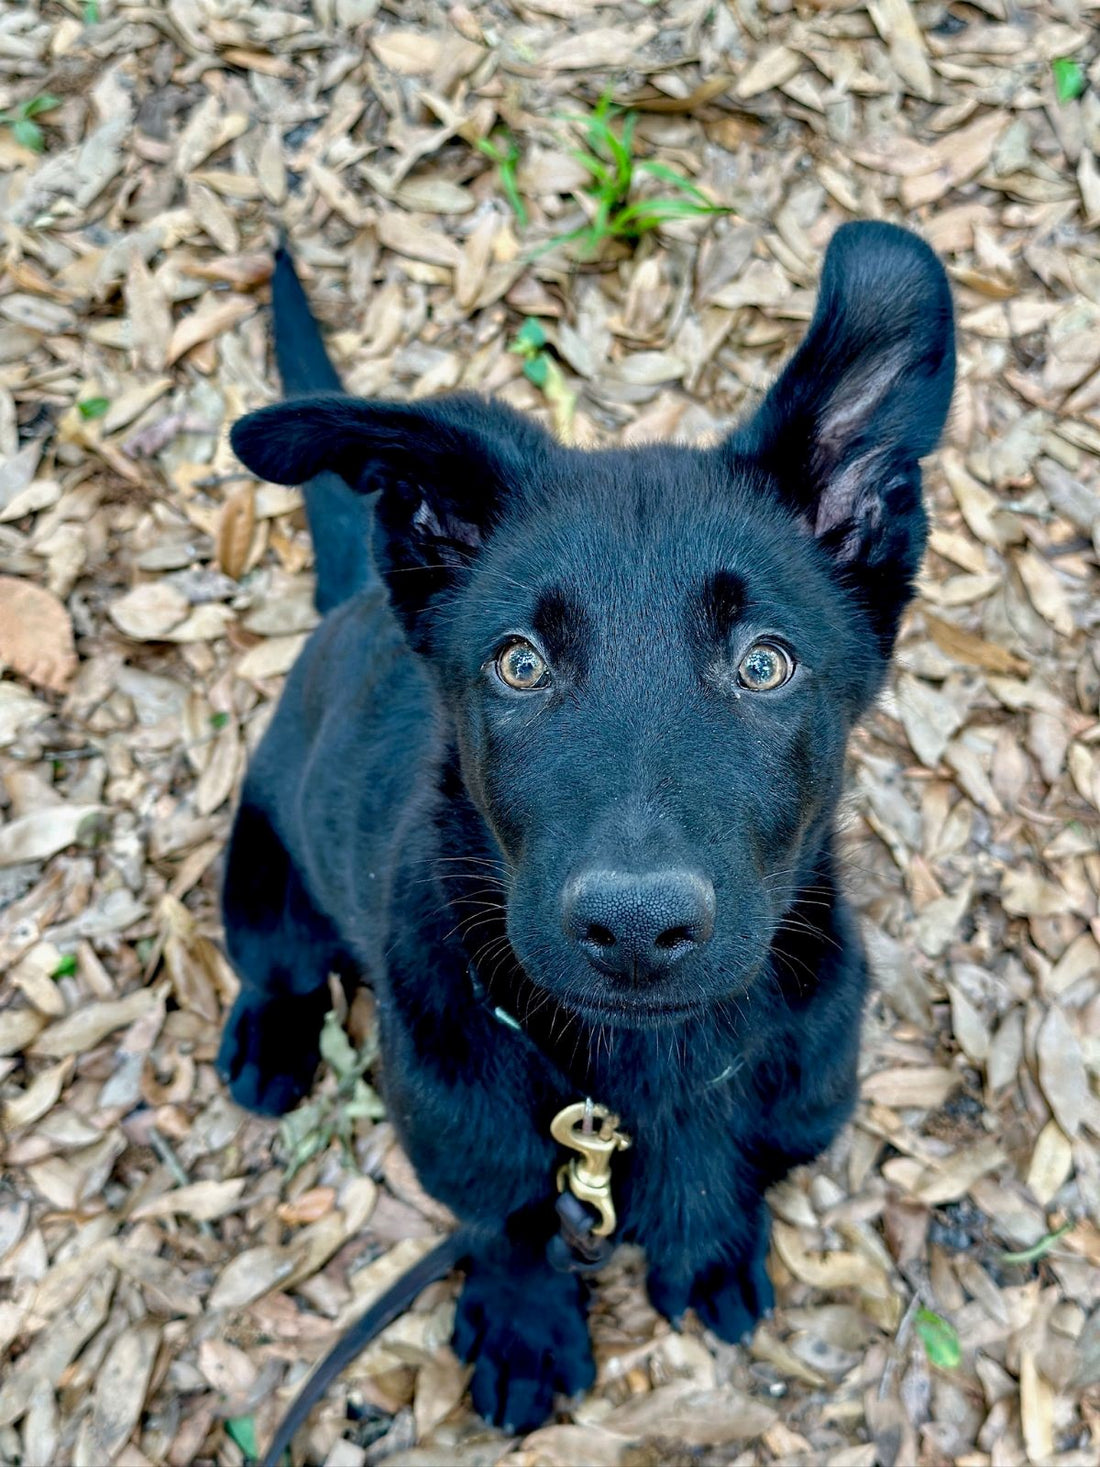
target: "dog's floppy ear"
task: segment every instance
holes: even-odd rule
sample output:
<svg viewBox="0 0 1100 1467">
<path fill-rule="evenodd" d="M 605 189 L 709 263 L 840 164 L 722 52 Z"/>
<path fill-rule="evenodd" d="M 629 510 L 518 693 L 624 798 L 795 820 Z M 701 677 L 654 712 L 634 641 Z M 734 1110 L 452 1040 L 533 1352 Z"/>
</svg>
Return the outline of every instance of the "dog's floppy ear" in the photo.
<svg viewBox="0 0 1100 1467">
<path fill-rule="evenodd" d="M 359 492 L 380 491 L 375 513 L 376 556 L 398 613 L 418 641 L 422 611 L 469 565 L 534 456 L 547 453 L 554 441 L 532 420 L 500 403 L 471 394 L 457 394 L 416 403 L 378 402 L 332 394 L 291 400 L 251 413 L 234 424 L 230 437 L 236 455 L 256 476 L 279 484 L 304 484 L 323 470 L 334 471 Z"/>
<path fill-rule="evenodd" d="M 919 459 L 936 447 L 953 393 L 955 355 L 952 303 L 945 272 L 932 250 L 911 232 L 882 222 L 843 225 L 835 234 L 826 253 L 816 310 L 806 336 L 753 419 L 727 442 L 726 451 L 742 462 L 748 454 L 765 468 L 778 491 L 826 548 L 867 609 L 884 644 L 889 646 L 924 548 L 926 521 L 921 501 Z"/>
</svg>

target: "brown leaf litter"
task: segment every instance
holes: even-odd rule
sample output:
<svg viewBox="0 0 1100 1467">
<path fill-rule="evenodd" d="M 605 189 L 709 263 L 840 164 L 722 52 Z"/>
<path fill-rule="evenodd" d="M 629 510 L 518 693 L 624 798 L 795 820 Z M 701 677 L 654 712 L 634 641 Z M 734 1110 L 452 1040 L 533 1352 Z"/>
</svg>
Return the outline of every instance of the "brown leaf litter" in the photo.
<svg viewBox="0 0 1100 1467">
<path fill-rule="evenodd" d="M 891 685 L 854 747 L 844 846 L 879 988 L 867 1014 L 864 1102 L 831 1154 L 775 1190 L 778 1309 L 747 1350 L 670 1329 L 645 1302 L 635 1255 L 610 1268 L 592 1317 L 600 1374 L 592 1395 L 522 1442 L 489 1432 L 463 1404 L 464 1373 L 446 1348 L 455 1285 L 436 1285 L 345 1374 L 299 1441 L 308 1462 L 640 1467 L 658 1463 L 1095 1464 L 1100 1403 L 1100 663 L 1097 659 L 1100 411 L 1100 83 L 1095 0 L 832 0 L 827 4 L 517 0 L 509 7 L 380 0 L 40 0 L 0 13 L 0 109 L 52 94 L 39 152 L 0 123 L 0 776 L 0 1107 L 0 1460 L 16 1463 L 226 1464 L 267 1438 L 294 1389 L 341 1325 L 428 1247 L 441 1223 L 382 1120 L 355 1120 L 349 1161 L 335 1139 L 287 1180 L 278 1128 L 232 1106 L 211 1067 L 234 980 L 218 950 L 218 864 L 239 779 L 315 613 L 300 495 L 248 480 L 227 447 L 227 424 L 274 394 L 263 302 L 276 226 L 287 228 L 351 389 L 414 397 L 449 388 L 489 389 L 592 442 L 712 435 L 755 401 L 807 318 L 824 243 L 846 217 L 899 218 L 924 231 L 952 272 L 960 318 L 960 382 L 945 450 L 929 470 L 932 542 Z M 530 248 L 585 221 L 568 122 L 607 89 L 638 109 L 637 148 L 686 174 L 729 215 L 678 223 L 590 263 Z M 558 373 L 550 403 L 508 346 L 526 317 L 541 320 Z M 478 141 L 514 138 L 528 227 L 521 228 Z M 929 1314 L 955 1330 L 958 1361 L 925 1345 Z M 370 1028 L 363 1001 L 347 1020 L 357 1040 Z"/>
</svg>

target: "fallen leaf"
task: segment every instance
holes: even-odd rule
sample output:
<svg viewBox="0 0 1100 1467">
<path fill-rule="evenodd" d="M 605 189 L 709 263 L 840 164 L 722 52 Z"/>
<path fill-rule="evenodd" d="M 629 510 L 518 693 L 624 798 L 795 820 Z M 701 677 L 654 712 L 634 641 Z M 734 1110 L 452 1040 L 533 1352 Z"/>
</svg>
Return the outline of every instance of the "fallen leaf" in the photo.
<svg viewBox="0 0 1100 1467">
<path fill-rule="evenodd" d="M 1021 1351 L 1019 1367 L 1020 1407 L 1025 1449 L 1028 1461 L 1038 1467 L 1044 1467 L 1052 1461 L 1055 1453 L 1054 1432 L 1054 1394 L 1052 1388 L 1039 1372 L 1033 1351 L 1026 1348 Z"/>
<path fill-rule="evenodd" d="M 857 1289 L 876 1299 L 890 1294 L 889 1278 L 882 1266 L 864 1255 L 842 1250 L 812 1251 L 808 1249 L 799 1230 L 777 1219 L 773 1225 L 773 1239 L 776 1253 L 789 1270 L 802 1282 L 821 1290 Z"/>
<path fill-rule="evenodd" d="M 12 820 L 0 828 L 0 867 L 45 859 L 78 842 L 86 832 L 93 832 L 106 812 L 103 806 L 91 804 L 78 805 L 59 804 L 49 805 Z"/>
<path fill-rule="evenodd" d="M 186 617 L 190 609 L 187 597 L 166 581 L 152 581 L 137 586 L 112 603 L 108 608 L 111 618 L 124 634 L 136 640 L 161 640 Z"/>
<path fill-rule="evenodd" d="M 113 1462 L 129 1438 L 141 1416 L 161 1335 L 160 1327 L 147 1323 L 124 1331 L 115 1341 L 96 1374 L 90 1421 L 82 1433 L 74 1460 L 74 1467 L 100 1467 L 100 1464 Z"/>
<path fill-rule="evenodd" d="M 1068 1178 L 1073 1166 L 1072 1145 L 1056 1121 L 1049 1121 L 1040 1133 L 1033 1149 L 1027 1176 L 1027 1184 L 1039 1203 L 1046 1208 Z"/>
<path fill-rule="evenodd" d="M 0 661 L 32 682 L 56 692 L 64 691 L 75 672 L 77 664 L 72 625 L 68 612 L 58 598 L 48 591 L 27 581 L 0 575 Z"/>
<path fill-rule="evenodd" d="M 49 706 L 10 681 L 0 679 L 0 748 L 5 747 L 14 741 L 24 729 L 29 729 L 49 715 Z"/>
<path fill-rule="evenodd" d="M 1060 1127 L 1070 1139 L 1076 1137 L 1090 1101 L 1090 1088 L 1079 1038 L 1060 1007 L 1052 1003 L 1036 1037 L 1036 1054 L 1040 1084 Z"/>
<path fill-rule="evenodd" d="M 876 28 L 888 48 L 892 64 L 900 77 L 913 94 L 930 102 L 934 95 L 933 75 L 923 36 L 907 0 L 868 0 L 867 9 Z"/>
<path fill-rule="evenodd" d="M 801 70 L 803 62 L 798 53 L 781 45 L 772 48 L 752 62 L 738 77 L 734 90 L 739 99 L 746 100 L 786 84 Z"/>
<path fill-rule="evenodd" d="M 441 38 L 418 30 L 401 31 L 396 30 L 372 35 L 369 42 L 371 50 L 388 69 L 402 75 L 412 76 L 429 75 L 437 68 L 442 53 Z"/>
<path fill-rule="evenodd" d="M 448 1350 L 443 1350 L 426 1362 L 418 1371 L 413 1411 L 418 1440 L 425 1440 L 438 1424 L 443 1421 L 458 1404 L 464 1393 L 471 1371 Z"/>
<path fill-rule="evenodd" d="M 942 620 L 925 610 L 924 617 L 925 624 L 936 645 L 949 655 L 964 663 L 985 668 L 994 672 L 1022 677 L 1028 676 L 1031 666 L 1025 659 L 954 624 Z"/>
<path fill-rule="evenodd" d="M 915 1107 L 934 1109 L 942 1104 L 959 1083 L 959 1078 L 953 1071 L 934 1066 L 882 1070 L 863 1080 L 862 1091 L 865 1097 L 878 1103 L 896 1108 Z"/>
<path fill-rule="evenodd" d="M 1060 636 L 1069 637 L 1073 632 L 1075 623 L 1068 601 L 1066 591 L 1053 567 L 1031 549 L 1016 555 L 1014 562 L 1035 608 L 1051 625 Z"/>
<path fill-rule="evenodd" d="M 538 64 L 549 71 L 609 69 L 631 65 L 637 61 L 639 52 L 657 33 L 657 27 L 648 21 L 634 24 L 629 28 L 598 28 L 588 29 L 553 43 L 543 51 Z"/>
<path fill-rule="evenodd" d="M 220 297 L 205 295 L 197 309 L 180 320 L 174 328 L 167 352 L 166 365 L 170 366 L 195 347 L 225 333 L 255 311 L 255 302 L 249 297 L 230 295 Z"/>
<path fill-rule="evenodd" d="M 257 1372 L 256 1367 L 242 1349 L 222 1339 L 207 1338 L 200 1343 L 198 1349 L 198 1368 L 213 1390 L 232 1399 L 249 1391 L 255 1382 Z"/>
<path fill-rule="evenodd" d="M 133 1220 L 177 1215 L 190 1218 L 198 1222 L 211 1221 L 238 1210 L 239 1202 L 247 1180 L 243 1176 L 219 1180 L 205 1180 L 184 1185 L 155 1197 L 143 1199 L 131 1213 Z"/>
<path fill-rule="evenodd" d="M 923 764 L 932 769 L 936 768 L 953 734 L 961 727 L 963 720 L 961 713 L 953 701 L 921 679 L 903 673 L 898 679 L 897 700 L 898 714 L 911 746 Z"/>
<path fill-rule="evenodd" d="M 296 1258 L 290 1250 L 273 1245 L 260 1245 L 254 1248 L 247 1249 L 231 1258 L 223 1269 L 210 1292 L 207 1303 L 210 1309 L 241 1308 L 285 1283 L 295 1268 Z"/>
<path fill-rule="evenodd" d="M 1002 1165 L 1005 1159 L 1003 1150 L 995 1140 L 986 1139 L 967 1147 L 962 1147 L 941 1161 L 927 1166 L 918 1174 L 913 1189 L 914 1195 L 930 1206 L 955 1201 L 964 1196 L 977 1181 Z"/>
<path fill-rule="evenodd" d="M 754 1439 L 767 1430 L 777 1418 L 777 1412 L 771 1407 L 729 1385 L 713 1390 L 701 1390 L 690 1382 L 669 1382 L 612 1409 L 599 1423 L 601 1430 L 635 1441 L 656 1435 L 688 1447 L 721 1446 L 737 1441 Z"/>
</svg>

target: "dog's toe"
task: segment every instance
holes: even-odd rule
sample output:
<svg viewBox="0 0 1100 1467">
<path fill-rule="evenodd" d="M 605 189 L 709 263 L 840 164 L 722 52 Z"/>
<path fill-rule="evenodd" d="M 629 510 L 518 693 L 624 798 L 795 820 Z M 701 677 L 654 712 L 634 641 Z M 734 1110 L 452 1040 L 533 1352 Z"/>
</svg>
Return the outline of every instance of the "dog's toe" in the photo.
<svg viewBox="0 0 1100 1467">
<path fill-rule="evenodd" d="M 744 1343 L 750 1339 L 759 1320 L 773 1311 L 775 1303 L 774 1290 L 766 1269 L 766 1252 L 758 1251 L 747 1259 L 736 1263 L 715 1265 L 698 1278 L 693 1287 L 691 1301 L 701 1322 L 725 1340 L 732 1343 Z"/>
<path fill-rule="evenodd" d="M 691 1281 L 656 1268 L 649 1271 L 646 1282 L 648 1296 L 654 1308 L 674 1325 L 679 1325 L 691 1301 Z"/>
<path fill-rule="evenodd" d="M 581 1290 L 575 1279 L 552 1275 L 509 1277 L 471 1273 L 458 1303 L 452 1344 L 458 1357 L 475 1366 L 469 1387 L 474 1407 L 486 1420 L 508 1432 L 522 1434 L 537 1428 L 551 1415 L 555 1394 L 571 1396 L 590 1388 L 595 1376 Z"/>
<path fill-rule="evenodd" d="M 551 1413 L 554 1393 L 553 1381 L 542 1360 L 520 1342 L 513 1340 L 507 1357 L 493 1348 L 484 1349 L 477 1358 L 470 1385 L 471 1397 L 474 1407 L 485 1420 L 510 1434 L 525 1434 L 543 1424 Z"/>
<path fill-rule="evenodd" d="M 295 1108 L 309 1091 L 310 1081 L 303 1082 L 301 1078 L 281 1074 L 267 1075 L 256 1065 L 246 1065 L 229 1085 L 230 1092 L 237 1104 L 258 1114 L 278 1117 Z"/>
<path fill-rule="evenodd" d="M 264 1001 L 245 991 L 238 998 L 226 1024 L 216 1064 L 236 1103 L 259 1114 L 279 1116 L 294 1108 L 311 1087 L 320 1058 L 316 1035 L 319 1021 L 311 1027 L 312 1014 L 304 1012 L 300 999 Z"/>
</svg>

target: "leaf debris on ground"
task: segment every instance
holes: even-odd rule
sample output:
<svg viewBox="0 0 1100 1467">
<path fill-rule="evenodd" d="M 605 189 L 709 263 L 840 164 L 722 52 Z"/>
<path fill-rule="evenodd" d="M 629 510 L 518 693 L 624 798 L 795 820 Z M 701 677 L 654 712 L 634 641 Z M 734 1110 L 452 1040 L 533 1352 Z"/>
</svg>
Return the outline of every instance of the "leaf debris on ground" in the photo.
<svg viewBox="0 0 1100 1467">
<path fill-rule="evenodd" d="M 1100 1403 L 1100 584 L 1100 77 L 1095 4 L 856 0 L 814 6 L 518 0 L 511 7 L 404 0 L 29 1 L 0 14 L 0 972 L 0 1461 L 236 1466 L 266 1442 L 295 1389 L 342 1323 L 421 1254 L 447 1219 L 423 1193 L 370 1096 L 320 1150 L 234 1108 L 212 1067 L 234 980 L 218 947 L 217 874 L 239 780 L 315 613 L 301 495 L 248 480 L 228 449 L 228 424 L 275 394 L 264 305 L 274 240 L 286 228 L 350 389 L 369 395 L 491 390 L 583 443 L 710 438 L 752 407 L 805 325 L 826 240 L 846 218 L 895 218 L 924 232 L 952 274 L 960 322 L 959 383 L 945 448 L 927 473 L 932 541 L 890 686 L 855 744 L 842 848 L 878 986 L 866 1018 L 864 1102 L 828 1157 L 775 1189 L 777 1313 L 745 1350 L 670 1329 L 646 1303 L 637 1256 L 617 1257 L 592 1312 L 599 1376 L 592 1394 L 523 1442 L 489 1432 L 463 1401 L 464 1374 L 446 1347 L 456 1285 L 436 1285 L 347 1372 L 299 1439 L 308 1461 L 336 1466 L 827 1463 L 1095 1464 Z M 587 228 L 592 204 L 566 117 L 591 116 L 605 94 L 630 112 L 644 198 L 661 199 L 673 174 L 725 213 L 677 218 L 581 261 L 548 242 Z M 367 996 L 345 1018 L 356 1045 L 372 1033 Z M 316 1115 L 329 1115 L 342 1080 L 327 1077 Z"/>
</svg>

